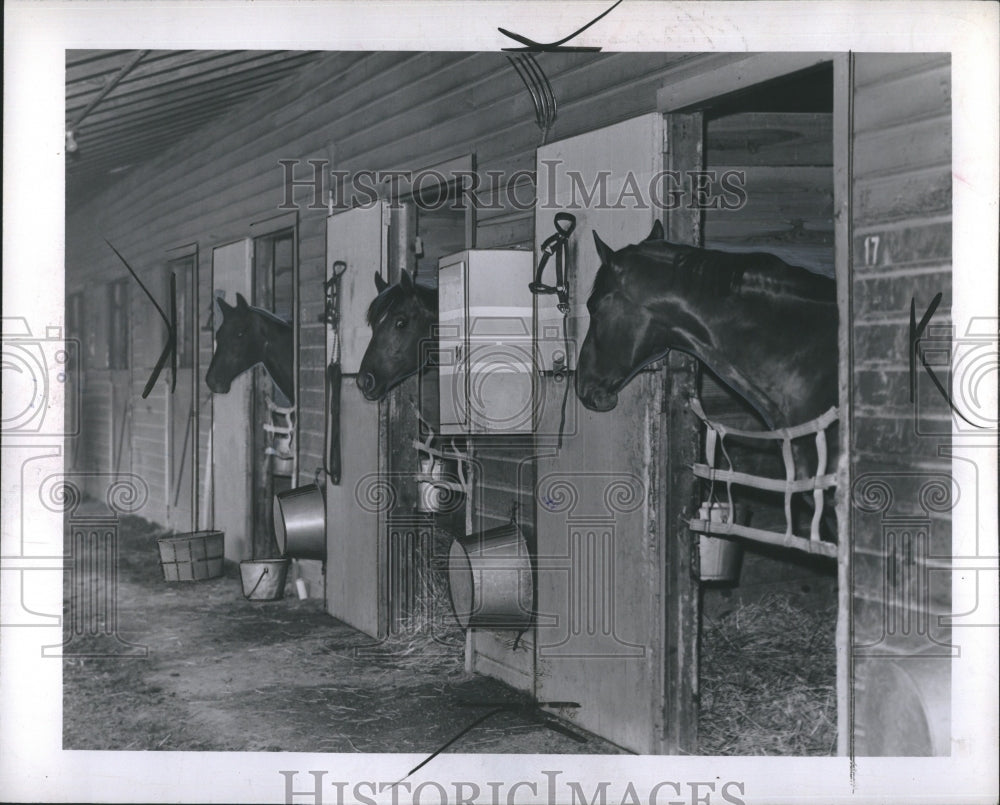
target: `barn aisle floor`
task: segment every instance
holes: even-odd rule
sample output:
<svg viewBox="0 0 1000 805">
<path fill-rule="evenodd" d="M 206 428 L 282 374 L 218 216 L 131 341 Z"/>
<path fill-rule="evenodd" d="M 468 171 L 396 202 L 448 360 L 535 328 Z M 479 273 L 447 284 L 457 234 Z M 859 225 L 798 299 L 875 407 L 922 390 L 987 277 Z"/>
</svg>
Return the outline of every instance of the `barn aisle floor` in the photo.
<svg viewBox="0 0 1000 805">
<path fill-rule="evenodd" d="M 396 641 L 381 645 L 326 614 L 319 599 L 251 602 L 244 599 L 237 569 L 231 566 L 223 577 L 194 583 L 164 583 L 158 566 L 156 538 L 166 532 L 135 516 L 120 520 L 117 591 L 117 634 L 127 642 L 149 648 L 146 658 L 66 656 L 64 660 L 63 745 L 65 749 L 118 750 L 432 753 L 498 702 L 519 703 L 519 694 L 495 680 L 464 673 L 462 644 L 454 639 Z M 554 729 L 527 707 L 498 714 L 459 739 L 447 752 L 594 754 L 620 753 L 621 749 L 578 730 Z M 71 607 L 80 604 L 88 585 L 66 575 L 66 624 L 74 622 Z M 67 652 L 107 647 L 93 636 L 83 635 Z"/>
</svg>

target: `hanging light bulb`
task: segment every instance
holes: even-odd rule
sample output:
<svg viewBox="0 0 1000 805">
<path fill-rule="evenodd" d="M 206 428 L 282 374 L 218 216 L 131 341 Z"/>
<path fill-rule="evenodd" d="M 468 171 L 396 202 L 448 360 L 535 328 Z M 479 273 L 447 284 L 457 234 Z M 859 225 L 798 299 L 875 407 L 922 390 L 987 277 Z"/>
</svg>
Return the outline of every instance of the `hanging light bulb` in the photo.
<svg viewBox="0 0 1000 805">
<path fill-rule="evenodd" d="M 75 138 L 75 132 L 71 129 L 67 129 L 65 135 L 65 148 L 67 153 L 74 154 L 78 151 L 79 146 Z"/>
</svg>

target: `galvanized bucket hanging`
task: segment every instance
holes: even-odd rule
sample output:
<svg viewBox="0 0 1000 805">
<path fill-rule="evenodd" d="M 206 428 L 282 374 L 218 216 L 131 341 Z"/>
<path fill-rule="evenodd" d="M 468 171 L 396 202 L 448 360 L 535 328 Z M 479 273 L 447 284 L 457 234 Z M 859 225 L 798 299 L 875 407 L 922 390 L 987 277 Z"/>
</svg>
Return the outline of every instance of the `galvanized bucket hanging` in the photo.
<svg viewBox="0 0 1000 805">
<path fill-rule="evenodd" d="M 494 529 L 469 535 L 455 540 L 452 545 L 449 557 L 449 580 L 452 605 L 456 619 L 463 628 L 509 629 L 523 631 L 530 625 L 533 614 L 533 590 L 531 565 L 527 546 L 516 523 L 512 522 Z"/>
<path fill-rule="evenodd" d="M 273 519 L 276 542 L 281 556 L 302 559 L 326 559 L 326 533 L 325 504 L 323 490 L 319 483 L 314 483 L 281 492 L 274 496 L 273 507 Z"/>
</svg>

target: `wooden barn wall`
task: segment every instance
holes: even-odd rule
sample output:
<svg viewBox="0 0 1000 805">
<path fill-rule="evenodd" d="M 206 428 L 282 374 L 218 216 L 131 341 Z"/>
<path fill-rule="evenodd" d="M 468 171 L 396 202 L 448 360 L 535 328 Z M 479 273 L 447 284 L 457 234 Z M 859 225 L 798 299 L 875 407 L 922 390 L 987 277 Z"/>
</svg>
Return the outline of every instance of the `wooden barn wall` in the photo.
<svg viewBox="0 0 1000 805">
<path fill-rule="evenodd" d="M 733 170 L 743 174 L 746 203 L 737 209 L 712 208 L 704 211 L 703 242 L 704 247 L 751 251 L 776 251 L 785 261 L 833 276 L 833 176 L 832 113 L 745 112 L 706 119 L 705 127 L 704 168 L 720 177 Z M 717 420 L 735 427 L 761 427 L 749 408 L 730 389 L 706 373 L 702 376 L 701 395 L 706 412 Z M 767 469 L 783 471 L 780 464 Z"/>
<path fill-rule="evenodd" d="M 740 171 L 745 178 L 746 203 L 738 209 L 708 208 L 704 215 L 704 246 L 761 251 L 778 250 L 782 256 L 795 253 L 799 258 L 785 257 L 787 261 L 833 276 L 833 190 L 832 113 L 748 112 L 707 119 L 705 127 L 705 169 L 721 176 L 729 171 Z"/>
<path fill-rule="evenodd" d="M 160 158 L 137 169 L 67 214 L 67 293 L 123 277 L 124 271 L 102 241 L 109 238 L 146 280 L 161 277 L 168 250 L 191 242 L 199 245 L 199 376 L 203 378 L 212 350 L 210 319 L 212 247 L 248 235 L 250 224 L 275 216 L 285 196 L 279 159 L 300 159 L 296 180 L 312 178 L 307 159 L 329 159 L 338 170 L 416 169 L 472 153 L 482 180 L 481 201 L 494 196 L 496 209 L 478 210 L 475 247 L 531 246 L 534 151 L 540 140 L 529 95 L 502 53 L 331 53 L 281 85 L 180 142 Z M 540 58 L 559 103 L 559 119 L 549 139 L 566 137 L 655 109 L 656 91 L 682 56 L 675 54 L 546 54 Z M 319 317 L 325 257 L 325 209 L 310 209 L 312 188 L 295 190 L 299 211 L 298 243 L 300 280 L 299 482 L 309 482 L 322 451 L 324 334 Z M 167 503 L 164 450 L 166 422 L 163 378 L 158 391 L 142 402 L 135 393 L 136 463 L 151 485 L 150 517 Z M 482 508 L 488 524 L 508 517 L 518 463 L 508 448 L 483 445 L 476 455 L 483 463 Z M 137 349 L 134 382 L 141 388 L 163 341 L 149 302 L 138 293 L 132 295 L 133 321 L 155 322 L 133 336 Z M 199 463 L 206 466 L 211 398 L 200 382 L 200 429 Z M 490 191 L 488 173 L 499 171 L 506 177 L 521 171 L 512 189 L 520 204 L 511 205 L 505 185 Z M 92 376 L 85 398 L 93 419 L 105 410 L 99 381 Z M 530 494 L 520 494 L 522 518 L 532 522 Z M 206 511 L 206 485 L 199 490 L 199 509 Z M 103 441 L 96 421 L 88 436 Z"/>
<path fill-rule="evenodd" d="M 912 402 L 909 346 L 911 300 L 919 322 L 938 292 L 944 295 L 926 330 L 923 349 L 931 360 L 935 349 L 949 348 L 952 271 L 950 60 L 947 54 L 877 55 L 860 53 L 855 59 L 853 141 L 852 405 L 851 450 L 853 549 L 854 657 L 862 665 L 886 654 L 948 653 L 949 634 L 936 615 L 951 612 L 951 509 L 953 502 L 950 467 L 951 419 L 948 405 L 918 363 Z M 947 692 L 947 666 L 943 666 L 940 688 Z"/>
</svg>

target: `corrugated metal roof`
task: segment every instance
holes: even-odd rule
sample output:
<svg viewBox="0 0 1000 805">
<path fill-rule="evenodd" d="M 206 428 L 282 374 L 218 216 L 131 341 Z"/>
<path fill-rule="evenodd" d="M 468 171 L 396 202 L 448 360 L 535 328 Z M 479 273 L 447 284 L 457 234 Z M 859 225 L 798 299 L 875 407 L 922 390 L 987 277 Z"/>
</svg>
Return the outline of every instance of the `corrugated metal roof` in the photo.
<svg viewBox="0 0 1000 805">
<path fill-rule="evenodd" d="M 66 190 L 69 203 L 85 197 L 176 143 L 179 139 L 252 96 L 315 62 L 323 54 L 311 51 L 168 51 L 72 50 L 66 56 L 66 127 L 72 132 L 77 150 L 72 150 L 67 137 Z"/>
</svg>

